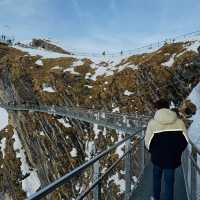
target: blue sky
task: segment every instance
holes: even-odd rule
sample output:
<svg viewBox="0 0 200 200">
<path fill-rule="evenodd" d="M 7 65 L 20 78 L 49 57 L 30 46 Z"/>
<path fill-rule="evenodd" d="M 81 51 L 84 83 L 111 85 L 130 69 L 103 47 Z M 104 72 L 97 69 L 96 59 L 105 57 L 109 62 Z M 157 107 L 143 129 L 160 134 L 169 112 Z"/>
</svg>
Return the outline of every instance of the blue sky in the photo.
<svg viewBox="0 0 200 200">
<path fill-rule="evenodd" d="M 36 37 L 45 37 L 61 43 L 67 48 L 73 48 L 82 51 L 101 51 L 105 50 L 114 51 L 118 51 L 121 49 L 132 49 L 143 45 L 170 37 L 189 32 L 200 30 L 200 0 L 0 0 L 0 31 L 7 32 L 15 36 L 19 40 L 27 40 Z"/>
</svg>

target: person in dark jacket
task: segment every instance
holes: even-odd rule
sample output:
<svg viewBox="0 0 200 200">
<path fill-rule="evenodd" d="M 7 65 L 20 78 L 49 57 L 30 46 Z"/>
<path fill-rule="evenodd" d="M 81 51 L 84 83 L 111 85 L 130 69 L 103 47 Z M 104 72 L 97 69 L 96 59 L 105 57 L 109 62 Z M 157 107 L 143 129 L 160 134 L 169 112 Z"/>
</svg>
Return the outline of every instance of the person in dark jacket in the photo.
<svg viewBox="0 0 200 200">
<path fill-rule="evenodd" d="M 151 155 L 151 160 L 153 164 L 153 196 L 150 198 L 153 200 L 159 200 L 160 198 L 161 187 L 162 173 L 164 176 L 165 196 L 165 200 L 173 200 L 174 193 L 174 189 L 175 169 L 181 165 L 181 159 L 182 153 L 185 149 L 187 145 L 188 141 L 187 131 L 185 125 L 183 121 L 177 117 L 177 114 L 173 111 L 169 109 L 170 106 L 167 100 L 162 99 L 156 102 L 156 106 L 157 110 L 153 119 L 150 120 L 147 127 L 145 138 L 145 146 L 149 151 Z"/>
</svg>

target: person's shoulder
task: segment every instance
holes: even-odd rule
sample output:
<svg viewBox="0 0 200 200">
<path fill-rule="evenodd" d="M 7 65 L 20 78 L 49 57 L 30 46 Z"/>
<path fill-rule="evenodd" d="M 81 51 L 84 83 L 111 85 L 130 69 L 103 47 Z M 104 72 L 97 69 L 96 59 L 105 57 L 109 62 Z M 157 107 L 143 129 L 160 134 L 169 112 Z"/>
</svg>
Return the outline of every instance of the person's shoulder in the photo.
<svg viewBox="0 0 200 200">
<path fill-rule="evenodd" d="M 148 125 L 152 125 L 151 126 L 155 124 L 156 122 L 154 118 L 153 118 L 149 120 Z"/>
<path fill-rule="evenodd" d="M 176 123 L 178 125 L 182 127 L 185 127 L 185 123 L 181 118 L 177 118 Z"/>
<path fill-rule="evenodd" d="M 179 123 L 184 124 L 185 124 L 183 120 L 184 119 L 179 118 L 178 117 L 176 121 Z"/>
</svg>

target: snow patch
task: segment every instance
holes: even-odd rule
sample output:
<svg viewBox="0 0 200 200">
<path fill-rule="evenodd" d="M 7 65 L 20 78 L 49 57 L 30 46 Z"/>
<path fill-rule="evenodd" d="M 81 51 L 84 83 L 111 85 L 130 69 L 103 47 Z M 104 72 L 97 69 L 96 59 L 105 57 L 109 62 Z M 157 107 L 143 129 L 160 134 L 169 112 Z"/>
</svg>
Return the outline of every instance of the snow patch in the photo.
<svg viewBox="0 0 200 200">
<path fill-rule="evenodd" d="M 61 69 L 61 67 L 57 65 L 57 66 L 50 68 L 53 70 L 57 70 Z"/>
<path fill-rule="evenodd" d="M 198 53 L 198 50 L 197 50 L 200 45 L 200 37 L 199 40 L 194 40 L 191 45 L 187 46 L 186 47 L 187 51 L 193 51 L 197 53 Z"/>
<path fill-rule="evenodd" d="M 92 88 L 94 87 L 89 85 L 83 85 L 86 87 L 91 89 Z"/>
<path fill-rule="evenodd" d="M 58 119 L 58 120 L 64 127 L 69 128 L 72 126 L 68 123 L 70 122 L 65 121 L 62 117 L 61 119 Z"/>
<path fill-rule="evenodd" d="M 3 156 L 3 160 L 5 158 L 5 154 L 6 142 L 6 138 L 4 137 L 5 138 L 1 139 L 0 144 L 0 148 Z"/>
<path fill-rule="evenodd" d="M 76 75 L 80 75 L 80 73 L 76 72 L 75 72 L 73 67 L 70 67 L 66 69 L 62 72 L 70 72 L 72 74 Z"/>
<path fill-rule="evenodd" d="M 16 130 L 14 130 L 14 133 L 12 137 L 14 140 L 13 147 L 16 153 L 16 157 L 20 159 L 21 163 L 21 166 L 20 166 L 22 174 L 22 175 L 26 176 L 24 175 L 31 174 L 23 180 L 22 181 L 22 189 L 26 192 L 27 196 L 29 196 L 35 192 L 37 191 L 37 190 L 41 185 L 39 178 L 35 169 L 33 170 L 30 168 L 28 163 L 27 162 L 24 149 L 23 150 L 22 145 L 20 139 Z"/>
<path fill-rule="evenodd" d="M 120 112 L 119 107 L 115 107 L 117 108 L 113 108 L 112 110 L 113 114 L 115 112 Z"/>
<path fill-rule="evenodd" d="M 167 62 L 161 64 L 168 67 L 171 67 L 174 63 L 174 59 L 176 55 L 177 54 L 173 54 L 169 59 Z"/>
<path fill-rule="evenodd" d="M 81 189 L 79 181 L 75 186 L 76 190 L 79 191 L 80 191 L 80 187 Z"/>
<path fill-rule="evenodd" d="M 114 74 L 113 70 L 108 67 L 100 66 L 98 67 L 97 67 L 94 74 L 90 77 L 87 77 L 94 81 L 96 81 L 97 77 L 100 76 L 112 76 Z"/>
<path fill-rule="evenodd" d="M 85 79 L 91 79 L 89 78 L 93 75 L 89 72 L 87 74 L 86 72 Z"/>
<path fill-rule="evenodd" d="M 120 179 L 119 176 L 119 175 L 117 172 L 115 175 L 111 176 L 108 180 L 109 182 L 113 180 L 116 185 L 119 186 L 120 190 L 119 194 L 126 192 L 125 191 L 125 184 L 126 186 L 125 181 L 124 179 Z"/>
<path fill-rule="evenodd" d="M 41 56 L 45 59 L 46 58 L 54 58 L 69 57 L 73 57 L 73 56 L 65 54 L 58 53 L 45 50 L 41 48 L 24 48 L 16 45 L 13 47 L 29 54 L 31 56 Z"/>
<path fill-rule="evenodd" d="M 0 107 L 0 131 L 4 129 L 8 124 L 8 113 L 5 109 Z"/>
<path fill-rule="evenodd" d="M 52 93 L 56 92 L 52 87 L 45 84 L 43 84 L 43 91 L 47 92 Z"/>
<path fill-rule="evenodd" d="M 81 60 L 76 60 L 78 61 L 73 62 L 73 67 L 75 67 L 83 65 L 85 63 Z"/>
<path fill-rule="evenodd" d="M 134 93 L 127 90 L 124 92 L 124 95 L 129 96 L 133 94 L 134 94 Z"/>
<path fill-rule="evenodd" d="M 117 152 L 115 153 L 119 155 L 119 157 L 120 157 L 124 155 L 124 150 L 123 152 L 124 144 L 121 144 L 121 145 L 117 147 L 115 152 Z M 119 130 L 118 135 L 118 141 L 116 142 L 120 142 L 122 139 L 123 141 L 122 134 Z"/>
<path fill-rule="evenodd" d="M 119 67 L 118 72 L 122 71 L 127 68 L 132 68 L 130 69 L 137 70 L 138 68 L 138 66 L 130 63 L 127 63 L 123 65 L 119 65 L 121 66 Z"/>
<path fill-rule="evenodd" d="M 45 136 L 44 132 L 42 131 L 40 131 L 40 136 Z"/>
<path fill-rule="evenodd" d="M 87 154 L 86 160 L 90 160 L 92 156 L 92 155 L 94 152 L 94 141 L 87 141 L 85 146 L 85 150 L 86 156 Z"/>
<path fill-rule="evenodd" d="M 101 131 L 102 130 L 98 129 L 98 125 L 96 124 L 93 125 L 93 129 L 95 136 L 94 140 L 95 139 L 98 139 L 98 136 Z"/>
<path fill-rule="evenodd" d="M 34 63 L 40 66 L 43 66 L 43 61 L 39 59 L 40 60 L 38 60 Z"/>
<path fill-rule="evenodd" d="M 186 51 L 183 51 L 177 55 L 176 56 L 177 58 L 183 55 Z"/>
<path fill-rule="evenodd" d="M 77 157 L 77 152 L 76 148 L 73 148 L 71 152 L 70 153 L 71 157 Z"/>
</svg>

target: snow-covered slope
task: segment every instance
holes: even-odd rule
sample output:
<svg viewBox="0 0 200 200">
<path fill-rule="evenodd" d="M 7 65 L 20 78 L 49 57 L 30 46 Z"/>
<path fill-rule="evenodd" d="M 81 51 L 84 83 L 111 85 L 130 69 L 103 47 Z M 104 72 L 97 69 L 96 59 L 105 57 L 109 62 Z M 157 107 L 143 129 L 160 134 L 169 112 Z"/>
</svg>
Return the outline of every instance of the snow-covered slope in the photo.
<svg viewBox="0 0 200 200">
<path fill-rule="evenodd" d="M 36 49 L 37 48 L 26 48 L 16 45 L 15 44 L 14 48 L 18 49 L 24 52 L 27 52 L 29 55 L 34 56 L 38 56 L 36 55 L 40 56 L 45 59 L 46 58 L 53 58 L 68 57 L 72 57 L 66 54 L 63 54 L 50 51 L 45 50 L 40 48 Z"/>
<path fill-rule="evenodd" d="M 197 110 L 196 114 L 192 117 L 193 122 L 190 127 L 189 130 L 189 135 L 193 142 L 198 145 L 200 149 L 200 82 L 193 90 L 189 96 L 188 98 L 197 106 Z"/>
<path fill-rule="evenodd" d="M 31 169 L 31 168 L 28 163 L 26 157 L 25 152 L 22 146 L 20 139 L 16 130 L 14 130 L 14 134 L 12 138 L 13 138 L 14 141 L 13 146 L 16 153 L 16 157 L 20 159 L 21 163 L 20 169 L 23 176 L 28 176 L 22 180 L 22 188 L 27 194 L 27 196 L 29 196 L 33 193 L 37 191 L 37 190 L 41 185 L 41 184 L 36 171 L 35 169 Z"/>
<path fill-rule="evenodd" d="M 198 149 L 200 149 L 200 82 L 193 90 L 190 95 L 189 98 L 196 106 L 197 107 L 197 111 L 195 115 L 192 118 L 193 122 L 190 127 L 189 130 L 189 135 L 191 139 Z M 198 172 L 197 174 L 197 194 L 199 194 L 200 192 L 200 175 Z M 200 168 L 200 157 L 198 154 L 197 159 L 197 164 Z"/>
<path fill-rule="evenodd" d="M 195 33 L 190 35 L 179 37 L 181 38 L 172 39 L 156 43 L 153 43 L 140 48 L 136 48 L 132 50 L 126 50 L 120 53 L 112 53 L 106 52 L 105 56 L 100 53 L 89 53 L 85 52 L 83 53 L 76 51 L 70 51 L 71 55 L 53 52 L 40 47 L 36 48 L 31 47 L 28 42 L 24 43 L 19 43 L 25 45 L 16 45 L 13 47 L 27 53 L 32 56 L 36 56 L 38 55 L 42 57 L 42 59 L 67 57 L 75 58 L 80 64 L 85 57 L 93 62 L 92 68 L 97 72 L 90 79 L 95 80 L 98 75 L 103 75 L 107 76 L 112 75 L 114 71 L 121 71 L 127 68 L 137 69 L 138 66 L 131 63 L 126 62 L 130 56 L 134 55 L 149 54 L 147 53 L 158 52 L 159 54 L 159 49 L 166 44 L 176 43 L 181 42 L 185 43 L 184 46 L 184 50 L 179 55 L 175 53 L 170 56 L 169 59 L 162 63 L 163 66 L 170 67 L 173 65 L 175 58 L 180 56 L 187 51 L 192 51 L 197 52 L 197 49 L 200 45 L 200 33 Z M 61 45 L 51 41 L 49 42 L 56 45 L 59 47 Z M 74 69 L 70 71 L 74 74 Z"/>
</svg>

